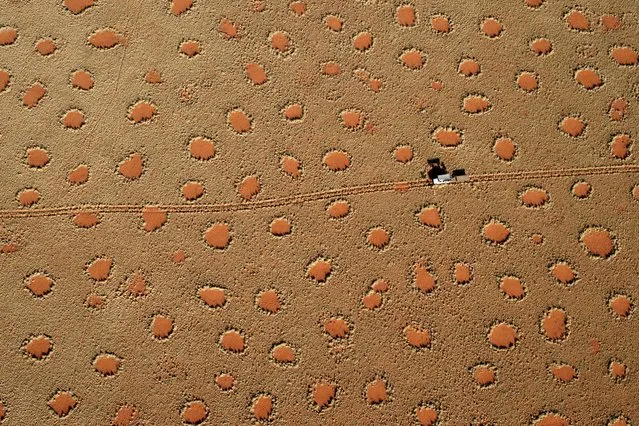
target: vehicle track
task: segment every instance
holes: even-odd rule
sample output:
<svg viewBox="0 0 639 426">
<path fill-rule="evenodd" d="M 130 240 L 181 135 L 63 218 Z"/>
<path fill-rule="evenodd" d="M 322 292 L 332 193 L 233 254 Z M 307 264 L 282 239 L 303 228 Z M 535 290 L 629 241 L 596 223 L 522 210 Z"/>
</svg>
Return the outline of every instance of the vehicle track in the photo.
<svg viewBox="0 0 639 426">
<path fill-rule="evenodd" d="M 152 205 L 168 213 L 186 214 L 191 213 L 207 213 L 230 212 L 268 208 L 307 203 L 327 199 L 351 196 L 369 193 L 396 191 L 405 191 L 418 188 L 435 187 L 430 180 L 425 178 L 408 181 L 399 181 L 375 183 L 300 194 L 285 197 L 235 203 L 203 204 L 192 205 L 188 204 L 156 204 Z M 615 165 L 575 168 L 506 172 L 470 175 L 468 181 L 462 182 L 451 182 L 450 184 L 509 181 L 529 179 L 542 179 L 581 176 L 606 175 L 625 173 L 639 173 L 639 164 Z M 92 204 L 88 205 L 67 206 L 47 208 L 17 209 L 0 210 L 0 218 L 20 218 L 71 215 L 81 212 L 91 212 L 103 214 L 119 213 L 140 214 L 147 205 L 131 204 Z"/>
</svg>

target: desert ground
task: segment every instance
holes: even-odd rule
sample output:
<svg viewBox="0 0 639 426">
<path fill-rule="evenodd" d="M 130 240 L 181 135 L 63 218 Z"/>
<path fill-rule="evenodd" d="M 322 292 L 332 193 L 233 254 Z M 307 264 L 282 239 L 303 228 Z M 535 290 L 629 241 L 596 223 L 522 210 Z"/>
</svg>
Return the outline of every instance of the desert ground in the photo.
<svg viewBox="0 0 639 426">
<path fill-rule="evenodd" d="M 630 425 L 639 423 L 639 169 L 633 149 L 639 121 L 639 9 L 634 1 L 572 3 L 558 0 L 440 1 L 143 0 L 130 4 L 115 0 L 7 0 L 0 5 L 0 326 L 0 423 L 8 425 L 241 425 L 245 424 L 338 425 Z M 437 158 L 450 170 L 464 168 L 468 181 L 432 185 L 427 160 Z"/>
</svg>

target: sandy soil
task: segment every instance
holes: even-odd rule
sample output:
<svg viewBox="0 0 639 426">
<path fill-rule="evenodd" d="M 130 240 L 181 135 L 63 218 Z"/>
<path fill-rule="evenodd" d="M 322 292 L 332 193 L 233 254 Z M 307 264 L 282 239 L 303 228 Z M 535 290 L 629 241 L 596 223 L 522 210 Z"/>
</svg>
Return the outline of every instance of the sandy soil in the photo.
<svg viewBox="0 0 639 426">
<path fill-rule="evenodd" d="M 491 2 L 275 1 L 206 2 L 202 0 L 143 1 L 131 9 L 111 0 L 11 0 L 0 6 L 0 157 L 3 161 L 0 200 L 0 423 L 10 425 L 48 424 L 125 425 L 224 424 L 627 425 L 639 423 L 639 329 L 637 317 L 639 258 L 639 173 L 633 149 L 639 106 L 637 8 L 633 1 L 573 3 L 537 0 Z M 465 167 L 471 182 L 432 188 L 424 180 L 427 158 L 440 157 L 449 168 Z"/>
</svg>

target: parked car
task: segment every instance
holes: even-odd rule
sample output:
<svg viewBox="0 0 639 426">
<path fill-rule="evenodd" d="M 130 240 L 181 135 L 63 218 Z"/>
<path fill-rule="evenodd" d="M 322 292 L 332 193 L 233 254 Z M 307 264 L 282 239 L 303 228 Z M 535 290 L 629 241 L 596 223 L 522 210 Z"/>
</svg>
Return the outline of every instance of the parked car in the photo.
<svg viewBox="0 0 639 426">
<path fill-rule="evenodd" d="M 448 183 L 468 181 L 470 179 L 466 174 L 464 169 L 455 169 L 449 174 L 443 162 L 437 158 L 428 159 L 428 164 L 430 168 L 427 175 L 434 185 L 448 184 Z"/>
</svg>

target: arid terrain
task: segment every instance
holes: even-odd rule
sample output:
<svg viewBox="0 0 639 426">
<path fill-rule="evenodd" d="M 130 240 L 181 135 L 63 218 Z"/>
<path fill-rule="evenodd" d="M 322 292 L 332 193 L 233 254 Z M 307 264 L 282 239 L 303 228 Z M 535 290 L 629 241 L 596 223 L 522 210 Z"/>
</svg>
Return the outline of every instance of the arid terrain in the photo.
<svg viewBox="0 0 639 426">
<path fill-rule="evenodd" d="M 0 330 L 0 422 L 4 425 L 189 425 L 245 424 L 626 426 L 639 423 L 639 168 L 634 150 L 639 120 L 639 8 L 636 2 L 532 0 L 473 1 L 148 0 L 5 0 L 0 6 Z M 449 170 L 463 168 L 470 180 L 434 186 L 427 177 L 428 159 L 440 158 Z"/>
</svg>

